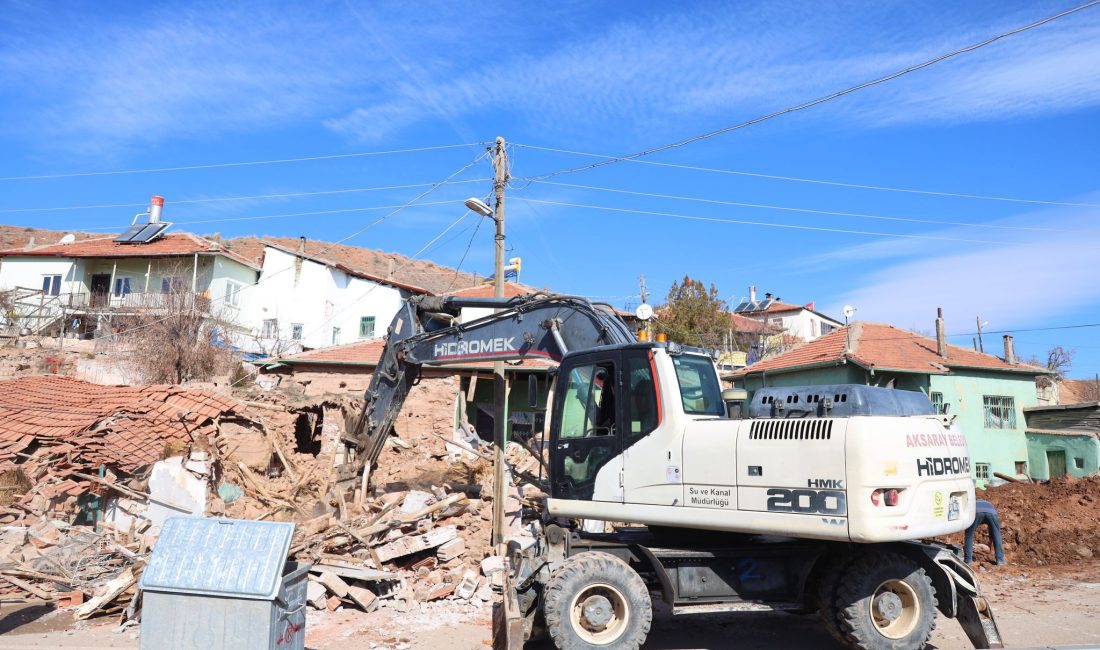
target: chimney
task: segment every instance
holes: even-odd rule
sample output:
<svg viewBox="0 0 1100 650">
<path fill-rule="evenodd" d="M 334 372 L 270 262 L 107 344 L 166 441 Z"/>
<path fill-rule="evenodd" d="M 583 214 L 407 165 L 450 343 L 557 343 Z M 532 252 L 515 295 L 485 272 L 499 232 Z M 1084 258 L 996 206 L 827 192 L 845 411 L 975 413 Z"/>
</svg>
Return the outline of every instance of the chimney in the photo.
<svg viewBox="0 0 1100 650">
<path fill-rule="evenodd" d="M 1012 365 L 1017 365 L 1016 357 L 1014 349 L 1014 343 L 1012 335 L 1003 335 L 1004 355 L 1004 359 L 1007 364 Z"/>
<path fill-rule="evenodd" d="M 945 329 L 942 308 L 937 308 L 937 317 L 935 323 L 937 343 L 937 353 L 943 358 L 947 358 L 947 347 Z"/>
<path fill-rule="evenodd" d="M 35 238 L 34 234 L 30 235 L 28 241 L 25 248 L 29 250 L 34 248 L 36 244 Z"/>
<path fill-rule="evenodd" d="M 749 302 L 756 302 L 756 288 L 753 284 L 749 288 Z"/>
<path fill-rule="evenodd" d="M 765 298 L 766 300 L 770 300 L 772 297 L 772 293 L 768 292 L 765 293 Z"/>
<path fill-rule="evenodd" d="M 156 195 L 152 196 L 149 211 L 149 223 L 158 223 L 160 220 L 164 204 L 164 198 L 161 196 Z"/>
<path fill-rule="evenodd" d="M 302 236 L 299 238 L 298 253 L 301 255 L 305 255 L 306 237 Z"/>
</svg>

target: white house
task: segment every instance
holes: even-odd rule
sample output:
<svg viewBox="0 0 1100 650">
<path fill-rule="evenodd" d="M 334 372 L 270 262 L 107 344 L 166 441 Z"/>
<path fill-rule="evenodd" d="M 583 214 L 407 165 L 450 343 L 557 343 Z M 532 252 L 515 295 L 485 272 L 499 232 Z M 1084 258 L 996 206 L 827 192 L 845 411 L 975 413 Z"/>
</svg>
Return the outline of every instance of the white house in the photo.
<svg viewBox="0 0 1100 650">
<path fill-rule="evenodd" d="M 19 326 L 41 332 L 59 327 L 63 313 L 65 331 L 90 336 L 111 318 L 166 308 L 168 294 L 183 296 L 204 313 L 216 314 L 231 323 L 236 323 L 247 309 L 247 287 L 255 283 L 260 269 L 257 264 L 224 248 L 219 242 L 187 233 L 167 233 L 140 243 L 125 243 L 112 236 L 73 241 L 68 236 L 57 243 L 0 252 L 0 290 L 13 291 Z"/>
<path fill-rule="evenodd" d="M 756 289 L 753 285 L 750 289 L 750 297 L 736 306 L 734 310 L 735 315 L 743 316 L 782 330 L 787 337 L 803 342 L 809 342 L 842 327 L 842 323 L 815 310 L 812 302 L 802 306 L 785 303 L 767 292 L 763 300 L 757 300 Z"/>
<path fill-rule="evenodd" d="M 374 250 L 310 240 L 263 239 L 263 263 L 259 279 L 253 289 L 248 312 L 244 320 L 263 352 L 272 355 L 289 353 L 302 348 L 319 348 L 382 337 L 404 300 L 413 295 L 444 293 L 449 286 L 467 286 L 477 280 L 474 276 L 436 265 Z"/>
</svg>

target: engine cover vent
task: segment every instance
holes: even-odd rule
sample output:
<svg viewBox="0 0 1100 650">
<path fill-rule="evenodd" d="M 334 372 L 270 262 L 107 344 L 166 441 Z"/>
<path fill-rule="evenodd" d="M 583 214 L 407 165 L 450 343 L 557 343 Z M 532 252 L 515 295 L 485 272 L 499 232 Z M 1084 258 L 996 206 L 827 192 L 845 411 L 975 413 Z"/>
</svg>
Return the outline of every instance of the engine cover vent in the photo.
<svg viewBox="0 0 1100 650">
<path fill-rule="evenodd" d="M 753 422 L 750 431 L 750 439 L 755 440 L 827 440 L 831 439 L 833 420 L 829 419 L 815 419 L 802 418 L 798 419 L 782 419 L 758 420 Z"/>
</svg>

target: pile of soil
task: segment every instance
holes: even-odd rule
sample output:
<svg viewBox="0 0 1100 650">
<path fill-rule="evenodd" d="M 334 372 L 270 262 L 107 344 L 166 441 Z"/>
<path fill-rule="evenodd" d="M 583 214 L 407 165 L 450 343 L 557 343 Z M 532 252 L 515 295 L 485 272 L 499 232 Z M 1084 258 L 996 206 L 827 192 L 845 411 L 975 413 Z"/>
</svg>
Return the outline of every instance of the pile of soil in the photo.
<svg viewBox="0 0 1100 650">
<path fill-rule="evenodd" d="M 1070 477 L 1053 480 L 1047 483 L 1010 483 L 978 493 L 978 498 L 990 501 L 997 508 L 1001 521 L 1005 555 L 1007 563 L 1029 567 L 1060 565 L 1089 564 L 1100 562 L 1100 475 L 1081 479 Z M 976 545 L 975 558 L 977 562 L 991 564 L 995 562 L 993 550 Z M 979 526 L 975 543 L 989 546 L 990 542 L 985 526 Z M 961 533 L 952 537 L 951 542 L 962 546 L 964 539 Z"/>
</svg>

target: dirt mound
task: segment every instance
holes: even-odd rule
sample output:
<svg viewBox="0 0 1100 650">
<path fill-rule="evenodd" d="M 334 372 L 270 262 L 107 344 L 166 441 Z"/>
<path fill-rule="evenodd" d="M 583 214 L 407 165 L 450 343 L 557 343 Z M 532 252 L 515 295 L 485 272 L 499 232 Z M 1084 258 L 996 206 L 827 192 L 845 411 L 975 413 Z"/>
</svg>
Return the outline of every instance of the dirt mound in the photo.
<svg viewBox="0 0 1100 650">
<path fill-rule="evenodd" d="M 978 493 L 978 497 L 994 504 L 1000 514 L 1006 560 L 1012 564 L 1031 567 L 1055 565 L 1100 563 L 1100 476 L 1077 479 L 1070 477 L 1044 483 L 1010 483 Z M 976 547 L 975 560 L 984 563 L 994 563 L 993 551 Z M 976 543 L 988 545 L 990 541 L 983 525 L 976 534 Z M 963 544 L 963 534 L 952 537 L 952 543 Z"/>
</svg>

